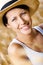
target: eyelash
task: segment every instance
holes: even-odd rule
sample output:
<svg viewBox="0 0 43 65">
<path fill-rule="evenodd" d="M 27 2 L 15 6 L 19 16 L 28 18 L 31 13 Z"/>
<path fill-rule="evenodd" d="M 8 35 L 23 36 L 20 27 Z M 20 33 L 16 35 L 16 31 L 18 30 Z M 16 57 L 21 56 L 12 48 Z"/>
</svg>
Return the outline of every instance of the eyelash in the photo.
<svg viewBox="0 0 43 65">
<path fill-rule="evenodd" d="M 26 12 L 24 12 L 20 15 L 26 14 Z"/>
<path fill-rule="evenodd" d="M 12 19 L 12 22 L 17 19 L 16 18 L 16 17 Z M 22 15 L 27 14 L 25 13 L 27 12 L 23 12 L 23 13 L 20 14 Z"/>
<path fill-rule="evenodd" d="M 12 22 L 17 19 L 15 17 L 14 19 L 13 17 Z"/>
</svg>

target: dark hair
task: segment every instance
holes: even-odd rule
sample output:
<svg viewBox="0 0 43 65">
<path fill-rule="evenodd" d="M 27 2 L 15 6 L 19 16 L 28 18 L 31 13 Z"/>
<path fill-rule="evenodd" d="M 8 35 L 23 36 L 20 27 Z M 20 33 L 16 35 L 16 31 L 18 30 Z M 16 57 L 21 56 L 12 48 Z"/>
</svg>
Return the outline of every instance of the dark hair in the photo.
<svg viewBox="0 0 43 65">
<path fill-rule="evenodd" d="M 12 8 L 5 13 L 2 18 L 4 26 L 8 26 L 5 24 L 8 24 L 8 21 L 6 16 L 7 12 L 8 12 L 13 9 L 15 8 L 19 8 L 29 11 L 29 7 L 27 5 L 21 4 L 23 5 L 19 5 Z"/>
</svg>

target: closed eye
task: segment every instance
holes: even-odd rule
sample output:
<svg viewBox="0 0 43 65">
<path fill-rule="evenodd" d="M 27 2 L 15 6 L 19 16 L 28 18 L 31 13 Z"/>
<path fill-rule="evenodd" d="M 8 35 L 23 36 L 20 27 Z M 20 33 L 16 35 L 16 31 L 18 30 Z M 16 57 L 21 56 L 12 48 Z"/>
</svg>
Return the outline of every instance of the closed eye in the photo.
<svg viewBox="0 0 43 65">
<path fill-rule="evenodd" d="M 16 20 L 17 18 L 15 16 L 12 20 L 12 22 Z"/>
<path fill-rule="evenodd" d="M 21 15 L 25 15 L 26 13 L 27 12 L 23 12 L 22 14 L 21 12 Z"/>
</svg>

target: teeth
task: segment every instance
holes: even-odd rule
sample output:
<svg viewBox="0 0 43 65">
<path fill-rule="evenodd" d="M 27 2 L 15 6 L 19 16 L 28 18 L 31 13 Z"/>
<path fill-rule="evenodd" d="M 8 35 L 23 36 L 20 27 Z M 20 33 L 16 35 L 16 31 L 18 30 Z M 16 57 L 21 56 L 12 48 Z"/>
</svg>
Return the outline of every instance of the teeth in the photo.
<svg viewBox="0 0 43 65">
<path fill-rule="evenodd" d="M 25 28 L 27 28 L 27 26 L 22 27 Z"/>
<path fill-rule="evenodd" d="M 24 28 L 22 27 L 26 27 L 30 24 L 28 22 L 27 25 L 22 25 L 20 29 Z"/>
<path fill-rule="evenodd" d="M 28 29 L 28 26 L 25 26 L 21 29 Z"/>
</svg>

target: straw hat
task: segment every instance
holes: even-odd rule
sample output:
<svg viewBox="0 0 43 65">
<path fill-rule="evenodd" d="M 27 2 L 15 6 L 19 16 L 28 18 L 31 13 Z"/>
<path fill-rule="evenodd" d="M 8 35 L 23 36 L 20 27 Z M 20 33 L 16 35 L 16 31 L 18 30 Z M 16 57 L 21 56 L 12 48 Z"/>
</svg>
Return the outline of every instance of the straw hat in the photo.
<svg viewBox="0 0 43 65">
<path fill-rule="evenodd" d="M 9 10 L 12 8 L 18 5 L 24 4 L 28 6 L 30 11 L 30 15 L 33 15 L 34 13 L 37 9 L 39 5 L 39 1 L 38 0 L 8 0 L 7 3 L 6 2 L 4 3 L 5 6 L 7 4 L 7 6 L 6 7 L 4 6 L 4 9 L 3 9 L 0 11 L 0 18 L 1 18 L 1 21 L 3 16 Z M 9 1 L 9 4 L 8 4 Z M 2 4 L 3 5 L 3 4 Z M 2 8 L 3 8 L 3 7 Z"/>
</svg>

